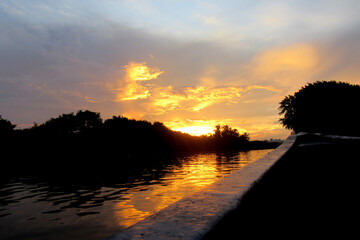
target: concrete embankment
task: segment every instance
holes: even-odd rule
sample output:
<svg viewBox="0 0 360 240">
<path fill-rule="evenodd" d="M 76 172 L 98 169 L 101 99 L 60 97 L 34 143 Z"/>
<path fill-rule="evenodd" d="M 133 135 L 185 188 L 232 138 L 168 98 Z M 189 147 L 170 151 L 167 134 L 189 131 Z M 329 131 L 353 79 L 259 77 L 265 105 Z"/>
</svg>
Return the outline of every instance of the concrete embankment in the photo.
<svg viewBox="0 0 360 240">
<path fill-rule="evenodd" d="M 200 239 L 204 237 L 224 215 L 238 207 L 239 201 L 245 194 L 262 176 L 280 158 L 288 151 L 295 142 L 296 136 L 290 136 L 283 144 L 266 156 L 227 176 L 203 190 L 179 201 L 152 215 L 144 220 L 121 232 L 109 238 L 108 240 L 141 239 L 167 240 L 176 239 Z"/>
<path fill-rule="evenodd" d="M 360 138 L 353 138 L 312 134 L 300 134 L 290 136 L 282 145 L 266 156 L 224 178 L 200 192 L 177 202 L 129 228 L 109 238 L 109 240 L 140 239 L 202 239 L 206 240 L 215 239 L 252 239 L 269 238 L 292 239 L 300 237 L 309 238 L 342 237 L 340 239 L 349 239 L 357 235 L 357 214 L 358 204 L 357 200 L 358 184 L 358 169 L 355 165 L 359 159 Z"/>
<path fill-rule="evenodd" d="M 358 200 L 357 202 L 359 186 L 357 161 L 359 162 L 360 138 L 343 137 L 312 134 L 304 134 L 298 136 L 294 147 L 289 151 L 267 172 L 257 184 L 253 186 L 241 200 L 239 206 L 228 214 L 205 236 L 204 240 L 217 239 L 260 239 L 261 237 L 281 239 L 295 239 L 301 237 L 305 239 L 326 239 L 330 237 L 338 239 L 352 239 L 358 237 Z"/>
</svg>

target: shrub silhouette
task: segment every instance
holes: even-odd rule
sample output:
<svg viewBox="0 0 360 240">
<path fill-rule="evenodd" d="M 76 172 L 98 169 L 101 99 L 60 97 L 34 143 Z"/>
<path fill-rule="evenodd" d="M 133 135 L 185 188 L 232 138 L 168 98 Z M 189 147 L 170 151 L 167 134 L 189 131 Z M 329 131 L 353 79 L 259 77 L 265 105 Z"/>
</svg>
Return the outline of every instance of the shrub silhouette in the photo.
<svg viewBox="0 0 360 240">
<path fill-rule="evenodd" d="M 302 132 L 312 132 L 333 134 L 346 135 L 360 135 L 360 115 L 358 112 L 360 101 L 360 86 L 343 82 L 331 81 L 320 81 L 308 84 L 293 95 L 286 96 L 280 103 L 279 111 L 285 116 L 279 120 L 285 128 L 292 129 L 295 133 Z"/>
<path fill-rule="evenodd" d="M 239 147 L 243 148 L 247 148 L 247 144 L 250 139 L 249 134 L 245 133 L 241 135 L 240 134 L 237 129 L 234 129 L 227 125 L 222 126 L 218 124 L 215 128 L 214 133 L 212 136 L 216 148 L 225 149 L 239 148 Z"/>
<path fill-rule="evenodd" d="M 33 127 L 38 133 L 43 134 L 60 135 L 64 136 L 69 135 L 76 135 L 83 134 L 89 130 L 93 129 L 100 128 L 102 124 L 102 120 L 99 113 L 92 112 L 87 110 L 82 112 L 81 110 L 76 113 L 78 114 L 71 113 L 67 114 L 63 114 L 56 118 L 52 118 L 44 123 L 40 125 L 36 125 Z"/>
<path fill-rule="evenodd" d="M 0 114 L 0 134 L 4 136 L 5 135 L 7 135 L 13 132 L 14 128 L 17 126 L 13 124 L 9 121 L 5 119 L 4 120 Z"/>
<path fill-rule="evenodd" d="M 111 169 L 124 172 L 130 169 L 135 169 L 153 164 L 160 164 L 171 156 L 185 155 L 199 152 L 219 150 L 241 150 L 267 148 L 273 148 L 278 147 L 265 141 L 258 141 L 250 142 L 248 133 L 242 134 L 227 125 L 216 127 L 213 135 L 195 136 L 172 130 L 160 122 L 151 123 L 147 121 L 130 119 L 120 116 L 114 116 L 110 119 L 103 121 L 99 113 L 86 110 L 75 113 L 62 114 L 45 122 L 26 129 L 14 129 L 15 125 L 4 119 L 0 118 L 1 133 L 8 131 L 9 135 L 1 134 L 3 155 L 12 156 L 10 161 L 4 158 L 0 163 L 4 169 L 18 171 L 20 167 L 26 171 L 37 171 L 51 174 L 56 172 L 61 174 L 70 172 L 76 175 L 85 173 L 90 175 L 98 172 L 107 172 Z"/>
</svg>

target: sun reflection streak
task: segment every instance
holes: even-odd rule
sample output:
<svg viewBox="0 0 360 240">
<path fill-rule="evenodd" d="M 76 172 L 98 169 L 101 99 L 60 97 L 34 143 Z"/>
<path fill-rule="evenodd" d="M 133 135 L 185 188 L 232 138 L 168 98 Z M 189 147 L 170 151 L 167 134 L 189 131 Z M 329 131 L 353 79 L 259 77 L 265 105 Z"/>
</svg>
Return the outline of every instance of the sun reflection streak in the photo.
<svg viewBox="0 0 360 240">
<path fill-rule="evenodd" d="M 173 203 L 187 196 L 192 193 L 197 191 L 217 180 L 216 173 L 216 165 L 214 161 L 209 161 L 209 158 L 204 155 L 198 155 L 196 158 L 196 163 L 186 162 L 181 166 L 168 169 L 169 173 L 164 175 L 159 181 L 163 182 L 163 184 L 159 184 L 140 187 L 131 193 L 127 194 L 126 197 L 115 205 L 115 213 L 119 224 L 123 227 L 128 227 Z M 216 157 L 212 156 L 212 160 Z"/>
<path fill-rule="evenodd" d="M 165 169 L 163 174 L 159 179 L 155 179 L 149 182 L 144 181 L 137 186 L 128 190 L 114 206 L 114 212 L 119 226 L 125 228 L 134 224 L 152 214 L 163 209 L 171 204 L 192 194 L 215 182 L 223 176 L 243 167 L 267 154 L 270 150 L 258 150 L 245 153 L 239 153 L 230 155 L 216 154 L 200 154 L 180 159 L 178 165 L 172 165 Z"/>
</svg>

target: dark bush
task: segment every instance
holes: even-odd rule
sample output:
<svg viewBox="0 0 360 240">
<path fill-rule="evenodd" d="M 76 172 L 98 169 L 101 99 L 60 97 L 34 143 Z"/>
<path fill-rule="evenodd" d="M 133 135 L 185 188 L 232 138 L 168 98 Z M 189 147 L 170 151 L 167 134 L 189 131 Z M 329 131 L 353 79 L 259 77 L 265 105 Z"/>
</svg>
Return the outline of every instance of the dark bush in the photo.
<svg viewBox="0 0 360 240">
<path fill-rule="evenodd" d="M 360 102 L 360 86 L 343 82 L 329 81 L 319 81 L 307 85 L 294 94 L 286 97 L 280 102 L 279 112 L 285 116 L 279 120 L 286 129 L 292 129 L 295 133 L 302 132 L 312 132 L 333 134 L 354 136 L 355 135 L 360 135 L 360 116 L 359 112 Z"/>
</svg>

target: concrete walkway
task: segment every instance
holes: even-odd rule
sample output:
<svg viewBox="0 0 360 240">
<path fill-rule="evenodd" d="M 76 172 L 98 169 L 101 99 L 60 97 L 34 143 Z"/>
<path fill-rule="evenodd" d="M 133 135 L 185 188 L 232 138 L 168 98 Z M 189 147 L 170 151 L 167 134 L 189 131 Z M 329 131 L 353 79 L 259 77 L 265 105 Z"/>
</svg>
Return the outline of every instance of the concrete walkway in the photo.
<svg viewBox="0 0 360 240">
<path fill-rule="evenodd" d="M 273 166 L 253 188 L 242 198 L 239 206 L 224 217 L 203 239 L 207 240 L 214 239 L 260 239 L 265 237 L 271 239 L 295 239 L 299 238 L 308 239 L 355 239 L 359 237 L 358 224 L 358 216 L 359 203 L 358 199 L 359 185 L 359 171 L 357 166 L 359 161 L 360 138 L 353 138 L 307 134 L 298 136 L 295 146 Z"/>
<path fill-rule="evenodd" d="M 291 136 L 278 148 L 268 155 L 222 179 L 204 190 L 173 204 L 124 231 L 112 236 L 108 240 L 141 239 L 155 239 L 159 240 L 184 239 L 201 239 L 205 240 L 220 239 L 258 239 L 269 238 L 284 239 L 305 238 L 318 239 L 332 238 L 349 239 L 358 238 L 357 222 L 358 218 L 358 207 L 357 194 L 359 187 L 357 162 L 359 162 L 360 138 L 352 138 L 311 134 L 300 134 Z"/>
<path fill-rule="evenodd" d="M 266 156 L 227 176 L 203 190 L 194 194 L 175 203 L 143 220 L 129 228 L 109 238 L 108 240 L 141 239 L 165 240 L 180 239 L 202 239 L 224 215 L 238 207 L 239 201 L 245 194 L 278 159 L 285 154 L 288 150 L 295 142 L 296 136 L 290 136 L 283 144 Z"/>
</svg>

